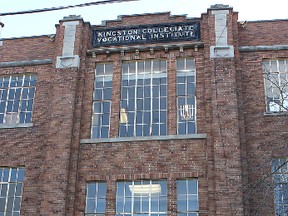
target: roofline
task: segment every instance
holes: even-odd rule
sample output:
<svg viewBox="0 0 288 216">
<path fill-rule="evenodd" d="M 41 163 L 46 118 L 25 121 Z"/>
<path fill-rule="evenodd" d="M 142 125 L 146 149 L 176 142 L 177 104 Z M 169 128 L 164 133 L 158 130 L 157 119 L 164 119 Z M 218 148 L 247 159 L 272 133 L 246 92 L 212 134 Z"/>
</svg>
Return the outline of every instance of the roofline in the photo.
<svg viewBox="0 0 288 216">
<path fill-rule="evenodd" d="M 43 35 L 39 35 L 27 36 L 14 37 L 6 38 L 0 38 L 0 41 L 8 40 L 23 39 L 33 38 L 44 37 L 52 37 L 56 35 L 54 34 L 47 34 Z"/>
<path fill-rule="evenodd" d="M 284 21 L 288 21 L 288 19 L 274 19 L 270 20 L 250 20 L 252 21 L 248 20 L 246 21 L 250 23 L 265 22 L 275 22 Z M 237 21 L 240 22 L 242 21 Z"/>
<path fill-rule="evenodd" d="M 171 17 L 177 17 L 182 16 L 187 18 L 185 19 L 202 19 L 199 17 L 187 17 L 187 14 L 171 15 L 171 11 L 166 11 L 162 12 L 148 13 L 135 14 L 127 15 L 118 15 L 116 19 L 107 20 L 103 20 L 100 24 L 90 25 L 94 27 L 97 26 L 106 26 L 108 22 L 120 22 L 126 17 L 135 17 L 140 16 L 161 15 L 167 14 Z"/>
</svg>

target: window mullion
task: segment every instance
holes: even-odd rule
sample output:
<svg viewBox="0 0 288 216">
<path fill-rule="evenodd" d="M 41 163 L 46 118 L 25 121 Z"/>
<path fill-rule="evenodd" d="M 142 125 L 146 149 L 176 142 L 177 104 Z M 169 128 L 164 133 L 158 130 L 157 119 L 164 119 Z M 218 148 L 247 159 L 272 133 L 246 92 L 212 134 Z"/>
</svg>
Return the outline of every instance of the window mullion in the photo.
<svg viewBox="0 0 288 216">
<path fill-rule="evenodd" d="M 133 216 L 134 214 L 134 180 L 132 183 L 132 187 L 133 189 L 131 195 L 131 211 Z"/>
<path fill-rule="evenodd" d="M 10 88 L 12 76 L 10 76 L 9 79 L 7 89 L 6 103 L 5 107 L 4 116 L 4 122 L 3 120 L 4 124 L 7 124 L 6 120 L 7 116 L 8 108 L 9 96 L 10 92 Z"/>
<path fill-rule="evenodd" d="M 9 169 L 8 179 L 7 184 L 7 188 L 5 196 L 6 198 L 5 200 L 6 204 L 5 202 L 5 208 L 4 213 L 7 213 L 8 203 L 8 194 L 10 187 L 10 183 L 9 185 L 11 173 L 12 169 Z"/>
<path fill-rule="evenodd" d="M 22 105 L 23 93 L 24 87 L 23 89 L 24 85 L 24 81 L 26 76 L 25 74 L 22 79 L 22 81 L 20 89 L 20 96 L 18 109 L 19 117 L 19 124 L 21 119 L 20 118 L 20 116 Z M 24 121 L 22 122 L 25 122 L 26 115 L 24 115 Z"/>
<path fill-rule="evenodd" d="M 137 122 L 136 124 L 137 108 L 137 94 L 138 78 L 138 63 L 136 60 L 135 65 L 135 78 L 134 93 L 134 115 L 133 113 L 134 118 L 133 121 L 134 119 L 133 126 L 133 136 L 136 136 L 136 130 Z"/>
<path fill-rule="evenodd" d="M 189 212 L 189 195 L 188 184 L 188 180 L 185 180 L 186 190 L 185 189 L 186 193 L 186 212 Z"/>
<path fill-rule="evenodd" d="M 20 97 L 18 101 L 19 103 L 18 102 L 17 113 L 17 123 L 20 123 L 20 114 L 21 100 L 22 82 L 20 88 L 17 83 L 17 85 L 16 84 L 15 91 L 14 104 L 16 101 L 16 95 L 17 89 L 21 88 L 20 89 Z M 18 84 L 19 83 L 19 78 L 18 76 L 17 82 Z M 25 77 L 25 76 L 24 74 L 23 78 Z M 23 83 L 23 79 L 22 80 Z"/>
<path fill-rule="evenodd" d="M 148 202 L 149 203 L 148 206 L 149 204 L 148 212 L 149 210 L 148 215 L 151 215 L 152 211 L 151 207 L 152 199 L 151 187 L 152 185 L 152 180 L 149 181 L 150 189 L 150 193 L 148 195 Z"/>
</svg>

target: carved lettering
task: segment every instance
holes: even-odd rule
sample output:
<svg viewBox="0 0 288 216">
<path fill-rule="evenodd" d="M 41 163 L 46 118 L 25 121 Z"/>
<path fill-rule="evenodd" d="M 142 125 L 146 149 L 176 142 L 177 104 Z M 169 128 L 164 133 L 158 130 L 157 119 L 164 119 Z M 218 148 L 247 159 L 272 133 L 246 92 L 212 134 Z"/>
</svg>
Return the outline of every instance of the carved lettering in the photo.
<svg viewBox="0 0 288 216">
<path fill-rule="evenodd" d="M 134 44 L 138 43 L 138 44 L 150 42 L 152 43 L 157 42 L 163 42 L 177 40 L 200 40 L 200 26 L 198 22 L 194 22 L 192 23 L 181 23 L 165 24 L 167 25 L 161 24 L 157 25 L 132 27 L 133 28 L 124 27 L 116 29 L 100 29 L 102 30 L 93 29 L 93 40 L 92 44 L 94 47 L 101 46 L 105 46 L 123 44 L 127 44 L 131 43 Z"/>
</svg>

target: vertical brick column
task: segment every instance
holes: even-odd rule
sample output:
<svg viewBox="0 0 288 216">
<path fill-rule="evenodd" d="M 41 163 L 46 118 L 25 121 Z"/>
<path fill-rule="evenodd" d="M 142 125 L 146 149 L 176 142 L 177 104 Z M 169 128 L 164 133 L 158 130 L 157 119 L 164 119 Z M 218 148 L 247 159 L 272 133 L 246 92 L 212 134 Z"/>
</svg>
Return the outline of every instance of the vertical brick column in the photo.
<svg viewBox="0 0 288 216">
<path fill-rule="evenodd" d="M 56 47 L 55 60 L 56 58 L 55 71 L 51 74 L 50 104 L 49 113 L 50 117 L 49 122 L 47 146 L 42 177 L 41 206 L 40 215 L 45 215 L 62 216 L 67 215 L 65 211 L 66 206 L 72 198 L 68 196 L 69 183 L 73 183 L 75 179 L 71 178 L 73 156 L 77 150 L 77 140 L 79 137 L 74 132 L 78 130 L 74 128 L 75 122 L 75 107 L 79 107 L 77 103 L 79 95 L 77 91 L 79 87 L 80 73 L 80 43 L 83 26 L 83 22 L 82 18 L 75 16 L 70 16 L 63 19 L 57 27 L 56 40 Z"/>
<path fill-rule="evenodd" d="M 210 173 L 210 183 L 214 186 L 209 186 L 210 190 L 209 194 L 213 194 L 214 205 L 210 205 L 210 211 L 209 215 L 226 216 L 238 216 L 243 215 L 242 181 L 241 164 L 240 138 L 239 131 L 238 104 L 236 80 L 236 72 L 233 33 L 233 25 L 237 25 L 237 20 L 234 24 L 233 17 L 238 15 L 228 6 L 222 5 L 216 5 L 211 7 L 208 11 L 206 23 L 207 23 L 207 35 L 204 39 L 205 49 L 211 52 L 206 56 L 207 66 L 205 69 L 210 83 L 211 89 L 210 95 L 211 101 L 210 107 L 211 113 L 208 114 L 211 121 L 211 126 L 208 139 L 209 145 L 212 151 L 210 152 L 211 162 L 208 169 Z"/>
</svg>

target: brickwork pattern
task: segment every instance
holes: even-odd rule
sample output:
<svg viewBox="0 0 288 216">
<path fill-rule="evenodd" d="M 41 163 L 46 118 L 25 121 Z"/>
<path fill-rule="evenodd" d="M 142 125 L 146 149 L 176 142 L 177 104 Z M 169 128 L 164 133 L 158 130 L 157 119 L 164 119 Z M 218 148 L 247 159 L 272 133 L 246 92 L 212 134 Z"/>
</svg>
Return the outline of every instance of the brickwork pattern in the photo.
<svg viewBox="0 0 288 216">
<path fill-rule="evenodd" d="M 33 113 L 33 126 L 25 128 L 0 129 L 0 165 L 9 167 L 22 166 L 26 167 L 21 215 L 27 216 L 50 215 L 56 216 L 73 215 L 84 215 L 85 205 L 85 188 L 88 181 L 102 180 L 107 182 L 107 215 L 115 215 L 116 182 L 120 180 L 167 179 L 168 191 L 168 215 L 176 215 L 176 179 L 197 177 L 199 181 L 199 194 L 200 216 L 223 215 L 274 215 L 273 196 L 273 189 L 266 186 L 272 185 L 271 170 L 271 158 L 276 157 L 287 157 L 288 147 L 287 115 L 265 115 L 265 101 L 262 65 L 262 59 L 288 58 L 288 51 L 239 52 L 238 46 L 284 45 L 287 32 L 287 21 L 248 22 L 244 29 L 237 22 L 238 14 L 229 9 L 227 21 L 228 44 L 235 47 L 235 59 L 210 59 L 210 47 L 215 45 L 214 19 L 210 9 L 197 20 L 201 22 L 201 41 L 205 44 L 196 51 L 191 48 L 181 51 L 177 49 L 167 51 L 141 52 L 137 55 L 133 52 L 128 52 L 123 56 L 118 53 L 97 54 L 96 59 L 86 52 L 91 48 L 91 26 L 80 19 L 77 27 L 73 54 L 81 57 L 80 68 L 55 69 L 56 57 L 62 54 L 64 31 L 63 20 L 57 25 L 55 41 L 45 36 L 5 40 L 0 49 L 0 62 L 5 62 L 29 60 L 53 59 L 54 64 L 8 68 L 0 68 L 0 75 L 31 73 L 37 74 L 36 92 Z M 197 132 L 208 135 L 206 139 L 194 139 L 159 141 L 154 140 L 126 142 L 79 144 L 82 139 L 90 139 L 93 89 L 95 66 L 98 62 L 113 62 L 114 67 L 110 137 L 118 138 L 121 71 L 121 61 L 152 59 L 167 59 L 168 91 L 168 132 L 171 136 L 176 134 L 177 117 L 176 112 L 176 87 L 175 64 L 178 57 L 194 57 L 196 62 L 197 80 Z M 184 16 L 172 16 L 168 13 L 128 16 L 122 16 L 119 20 L 108 21 L 102 26 L 92 26 L 97 28 L 191 21 Z"/>
</svg>

